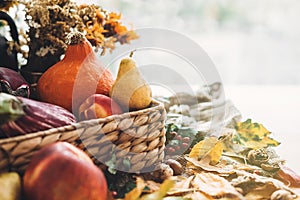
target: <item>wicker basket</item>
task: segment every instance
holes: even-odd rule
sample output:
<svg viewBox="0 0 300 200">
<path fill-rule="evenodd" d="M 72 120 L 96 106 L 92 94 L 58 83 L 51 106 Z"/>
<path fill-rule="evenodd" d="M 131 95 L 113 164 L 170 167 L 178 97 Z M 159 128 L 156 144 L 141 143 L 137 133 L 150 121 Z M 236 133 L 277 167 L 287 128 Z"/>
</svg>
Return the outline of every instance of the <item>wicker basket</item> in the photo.
<svg viewBox="0 0 300 200">
<path fill-rule="evenodd" d="M 163 104 L 153 100 L 149 108 L 137 111 L 125 113 L 120 115 L 114 115 L 106 118 L 84 121 L 75 124 L 24 135 L 0 140 L 0 172 L 7 171 L 16 171 L 22 173 L 26 168 L 32 156 L 41 148 L 46 145 L 59 141 L 65 141 L 77 146 L 86 152 L 94 161 L 99 167 L 104 165 L 106 161 L 114 160 L 116 169 L 124 170 L 130 172 L 141 172 L 144 170 L 151 170 L 155 162 L 160 162 L 164 156 L 165 132 L 164 125 L 166 114 Z"/>
</svg>

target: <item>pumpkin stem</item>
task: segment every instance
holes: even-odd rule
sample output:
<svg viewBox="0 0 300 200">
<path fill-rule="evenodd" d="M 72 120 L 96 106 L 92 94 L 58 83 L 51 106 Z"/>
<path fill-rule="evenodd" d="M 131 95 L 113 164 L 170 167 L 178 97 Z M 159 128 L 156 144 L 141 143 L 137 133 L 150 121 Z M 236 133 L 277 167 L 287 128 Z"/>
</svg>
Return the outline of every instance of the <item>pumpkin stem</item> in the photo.
<svg viewBox="0 0 300 200">
<path fill-rule="evenodd" d="M 85 38 L 84 34 L 80 32 L 76 31 L 72 32 L 67 35 L 67 42 L 66 40 L 67 45 L 74 45 L 84 42 Z"/>
</svg>

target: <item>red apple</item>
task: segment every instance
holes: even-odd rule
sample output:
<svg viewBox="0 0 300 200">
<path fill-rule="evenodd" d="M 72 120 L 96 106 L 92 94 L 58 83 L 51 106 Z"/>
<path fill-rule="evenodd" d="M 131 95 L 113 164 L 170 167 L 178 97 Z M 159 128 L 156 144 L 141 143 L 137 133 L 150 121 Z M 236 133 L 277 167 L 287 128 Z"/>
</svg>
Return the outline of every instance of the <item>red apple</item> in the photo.
<svg viewBox="0 0 300 200">
<path fill-rule="evenodd" d="M 80 105 L 79 110 L 79 119 L 82 120 L 86 120 L 100 118 L 104 118 L 111 115 L 116 114 L 121 114 L 122 110 L 118 104 L 111 98 L 107 96 L 100 94 L 94 94 L 89 97 Z"/>
<path fill-rule="evenodd" d="M 84 152 L 72 145 L 66 142 L 57 142 L 41 149 L 32 159 L 24 175 L 24 192 L 27 200 L 68 200 L 66 199 L 75 200 L 106 200 L 107 194 L 107 185 L 105 177 L 102 172 Z"/>
</svg>

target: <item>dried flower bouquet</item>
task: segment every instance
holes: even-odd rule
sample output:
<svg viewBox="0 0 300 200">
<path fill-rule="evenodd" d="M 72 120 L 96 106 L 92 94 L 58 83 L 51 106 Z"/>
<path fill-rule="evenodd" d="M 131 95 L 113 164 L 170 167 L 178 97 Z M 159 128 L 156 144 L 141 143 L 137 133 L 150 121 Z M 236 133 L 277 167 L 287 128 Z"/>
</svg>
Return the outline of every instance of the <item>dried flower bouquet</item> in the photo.
<svg viewBox="0 0 300 200">
<path fill-rule="evenodd" d="M 112 51 L 115 47 L 117 43 L 121 44 L 128 43 L 132 40 L 137 38 L 136 33 L 132 30 L 128 29 L 121 21 L 121 14 L 107 11 L 101 7 L 96 5 L 87 5 L 89 4 L 80 5 L 70 0 L 20 0 L 18 1 L 12 1 L 25 5 L 25 20 L 29 28 L 26 34 L 27 36 L 26 43 L 29 47 L 26 70 L 43 72 L 60 60 L 65 51 L 66 47 L 65 41 L 67 34 L 73 30 L 77 30 L 83 33 L 92 44 L 96 50 L 100 49 L 103 55 L 107 50 Z"/>
</svg>

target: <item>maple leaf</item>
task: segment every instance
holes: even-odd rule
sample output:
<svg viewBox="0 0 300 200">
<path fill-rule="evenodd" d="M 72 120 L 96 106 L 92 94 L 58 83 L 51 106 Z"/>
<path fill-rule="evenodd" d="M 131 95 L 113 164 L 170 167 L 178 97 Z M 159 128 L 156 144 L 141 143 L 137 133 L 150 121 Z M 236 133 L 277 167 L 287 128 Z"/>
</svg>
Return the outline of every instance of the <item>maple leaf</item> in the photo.
<svg viewBox="0 0 300 200">
<path fill-rule="evenodd" d="M 252 123 L 251 119 L 245 120 L 247 121 L 237 123 L 235 129 L 236 129 L 236 133 L 233 138 L 234 141 L 244 146 L 249 148 L 254 149 L 262 148 L 270 146 L 277 146 L 281 143 L 271 138 L 270 137 L 271 132 L 266 129 L 262 124 L 256 123 Z"/>
</svg>

